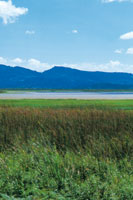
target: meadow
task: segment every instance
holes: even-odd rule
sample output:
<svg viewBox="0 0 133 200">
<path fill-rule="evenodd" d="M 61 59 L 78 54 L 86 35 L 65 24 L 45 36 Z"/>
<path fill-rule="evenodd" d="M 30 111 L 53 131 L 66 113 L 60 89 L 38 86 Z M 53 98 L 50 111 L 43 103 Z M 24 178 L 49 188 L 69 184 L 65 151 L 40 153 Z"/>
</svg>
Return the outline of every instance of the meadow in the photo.
<svg viewBox="0 0 133 200">
<path fill-rule="evenodd" d="M 133 110 L 133 100 L 127 99 L 129 100 L 84 100 L 66 99 L 53 99 L 55 100 L 49 99 L 32 99 L 12 100 L 8 99 L 4 100 L 0 99 L 0 106 L 5 107 L 19 107 L 40 108 L 51 108 L 58 109 L 62 108 L 66 109 L 71 108 L 78 108 L 82 109 L 86 108 L 93 109 L 104 109 L 102 110 L 108 109 L 112 109 L 129 110 Z"/>
<path fill-rule="evenodd" d="M 111 200 L 133 200 L 133 110 L 133 100 L 60 100 L 0 100 L 0 199 L 19 200 L 17 199 L 36 200 Z"/>
<path fill-rule="evenodd" d="M 57 109 L 64 108 L 84 108 L 88 107 L 90 108 L 101 107 L 101 109 L 104 105 L 104 109 L 106 107 L 113 106 L 113 102 L 108 101 L 90 100 L 60 100 L 62 99 L 53 100 L 49 99 L 49 100 L 42 99 L 32 100 L 28 100 L 24 99 L 26 100 L 0 100 L 0 106 L 5 106 L 5 107 L 9 106 L 14 107 L 22 107 L 39 108 L 53 108 Z M 120 102 L 119 101 L 117 105 L 117 102 L 115 101 L 114 100 L 115 106 L 120 106 Z M 129 101 L 124 105 L 130 106 L 130 102 Z M 122 109 L 123 107 L 124 101 L 123 103 L 122 101 Z M 132 101 L 131 102 L 131 106 L 133 106 Z"/>
</svg>

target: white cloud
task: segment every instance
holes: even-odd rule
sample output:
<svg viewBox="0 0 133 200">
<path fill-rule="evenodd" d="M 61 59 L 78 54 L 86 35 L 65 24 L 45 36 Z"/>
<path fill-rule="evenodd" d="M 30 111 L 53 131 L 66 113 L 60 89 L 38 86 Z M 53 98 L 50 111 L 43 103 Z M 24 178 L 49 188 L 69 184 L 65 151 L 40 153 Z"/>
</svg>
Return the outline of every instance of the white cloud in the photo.
<svg viewBox="0 0 133 200">
<path fill-rule="evenodd" d="M 12 60 L 13 63 L 18 64 L 22 64 L 23 62 L 24 61 L 20 58 L 16 58 Z"/>
<path fill-rule="evenodd" d="M 114 52 L 117 54 L 122 54 L 123 53 L 123 49 L 116 49 Z"/>
<path fill-rule="evenodd" d="M 133 54 L 133 48 L 128 48 L 126 52 L 126 54 Z"/>
<path fill-rule="evenodd" d="M 38 60 L 37 60 L 33 58 L 32 58 L 28 60 L 27 67 L 30 69 L 38 71 L 43 72 L 43 71 L 48 69 L 52 67 L 47 63 L 43 63 Z"/>
<path fill-rule="evenodd" d="M 72 33 L 77 34 L 78 32 L 78 30 L 72 30 Z"/>
<path fill-rule="evenodd" d="M 133 73 L 133 65 L 124 64 L 119 61 L 113 61 L 111 60 L 110 62 L 103 64 L 97 66 L 97 67 L 100 71 L 111 72 L 124 72 Z"/>
<path fill-rule="evenodd" d="M 0 58 L 0 64 L 3 64 L 8 65 L 13 67 L 17 65 L 17 66 L 21 66 L 28 69 L 35 70 L 35 71 L 42 72 L 51 68 L 54 66 L 61 66 L 70 67 L 74 69 L 77 69 L 87 71 L 96 71 L 113 72 L 126 72 L 133 73 L 133 65 L 124 64 L 117 60 L 110 60 L 109 62 L 101 64 L 91 63 L 81 63 L 77 64 L 63 63 L 53 64 L 51 65 L 47 63 L 39 61 L 39 60 L 32 58 L 28 60 L 26 60 L 19 58 L 12 59 L 8 59 L 1 57 Z"/>
<path fill-rule="evenodd" d="M 19 66 L 29 69 L 34 70 L 40 72 L 42 72 L 51 68 L 52 67 L 54 66 L 47 63 L 44 63 L 40 61 L 33 58 L 32 58 L 28 60 L 20 58 L 9 59 L 1 57 L 0 58 L 0 64 L 8 65 L 13 67 L 18 66 Z"/>
<path fill-rule="evenodd" d="M 30 35 L 36 34 L 35 33 L 35 31 L 33 30 L 29 30 L 25 31 L 25 34 Z"/>
<path fill-rule="evenodd" d="M 129 32 L 120 36 L 120 39 L 125 40 L 133 39 L 133 32 Z"/>
<path fill-rule="evenodd" d="M 86 71 L 96 71 L 111 72 L 122 72 L 133 73 L 133 65 L 131 64 L 132 65 L 126 64 L 124 64 L 117 60 L 116 61 L 112 60 L 109 61 L 109 62 L 101 64 L 91 63 L 85 63 L 75 64 L 71 64 L 63 63 L 65 64 L 59 66 L 63 66 L 70 67 L 72 68 Z"/>
<path fill-rule="evenodd" d="M 107 63 L 101 64 L 91 63 L 87 63 L 73 64 L 69 64 L 65 63 L 62 65 L 61 66 L 71 67 L 71 68 L 87 71 L 97 71 L 112 72 L 126 72 L 126 70 L 127 70 L 125 65 L 121 64 L 120 61 L 115 60 L 117 61 L 115 61 L 111 60 Z M 133 69 L 133 66 L 132 67 Z"/>
<path fill-rule="evenodd" d="M 20 7 L 16 7 L 16 6 L 12 4 L 12 0 L 7 0 L 9 1 L 0 1 L 0 18 L 4 19 L 3 20 L 3 23 L 6 24 L 10 23 L 14 23 L 17 17 L 20 17 L 18 16 L 23 15 L 27 13 L 28 12 L 28 8 Z"/>
<path fill-rule="evenodd" d="M 133 2 L 133 0 L 100 0 L 103 2 L 101 3 L 106 3 L 119 2 L 119 3 L 124 2 Z"/>
<path fill-rule="evenodd" d="M 40 61 L 33 58 L 32 58 L 28 60 L 29 65 L 38 66 L 42 65 L 41 64 L 41 62 Z"/>
<path fill-rule="evenodd" d="M 119 66 L 121 64 L 120 61 L 112 61 L 112 59 L 109 63 L 110 65 L 114 67 L 115 66 Z"/>
<path fill-rule="evenodd" d="M 1 57 L 0 58 L 0 64 L 6 64 L 7 62 L 7 60 L 5 58 Z"/>
<path fill-rule="evenodd" d="M 114 52 L 118 54 L 123 54 L 121 53 L 128 54 L 132 54 L 133 56 L 133 48 L 128 48 L 127 50 L 121 49 L 116 49 Z"/>
</svg>

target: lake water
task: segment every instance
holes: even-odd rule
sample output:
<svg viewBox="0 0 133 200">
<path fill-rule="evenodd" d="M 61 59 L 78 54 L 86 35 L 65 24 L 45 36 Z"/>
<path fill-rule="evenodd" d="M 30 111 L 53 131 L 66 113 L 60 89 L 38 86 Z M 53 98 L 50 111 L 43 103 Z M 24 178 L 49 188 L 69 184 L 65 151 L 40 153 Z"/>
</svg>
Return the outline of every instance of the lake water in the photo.
<svg viewBox="0 0 133 200">
<path fill-rule="evenodd" d="M 15 93 L 11 92 L 13 93 L 6 93 L 0 94 L 0 99 L 133 99 L 133 92 L 13 92 Z"/>
</svg>

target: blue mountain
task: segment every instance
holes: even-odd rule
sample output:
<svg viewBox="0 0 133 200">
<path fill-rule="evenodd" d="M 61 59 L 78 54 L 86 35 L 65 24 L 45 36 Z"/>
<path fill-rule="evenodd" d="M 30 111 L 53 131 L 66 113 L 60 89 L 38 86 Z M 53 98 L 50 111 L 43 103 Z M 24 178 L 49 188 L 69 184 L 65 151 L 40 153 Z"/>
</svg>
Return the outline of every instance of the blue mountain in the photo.
<svg viewBox="0 0 133 200">
<path fill-rule="evenodd" d="M 133 74 L 129 73 L 114 73 L 100 72 L 96 71 L 96 72 L 83 71 L 75 69 L 64 67 L 60 67 L 56 66 L 49 70 L 42 72 L 42 73 L 34 71 L 21 67 L 12 67 L 4 65 L 0 65 L 0 88 L 3 89 L 17 89 L 21 88 L 22 89 L 133 89 Z"/>
</svg>

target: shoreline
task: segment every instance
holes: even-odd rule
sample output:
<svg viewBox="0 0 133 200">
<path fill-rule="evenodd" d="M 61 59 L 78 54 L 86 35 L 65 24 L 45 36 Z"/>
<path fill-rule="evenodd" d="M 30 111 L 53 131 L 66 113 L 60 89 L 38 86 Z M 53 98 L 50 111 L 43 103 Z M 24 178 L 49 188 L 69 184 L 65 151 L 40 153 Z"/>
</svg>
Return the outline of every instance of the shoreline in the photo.
<svg viewBox="0 0 133 200">
<path fill-rule="evenodd" d="M 124 100 L 129 99 L 133 99 L 133 93 L 129 92 L 125 93 L 125 92 L 116 93 L 110 92 L 112 93 L 106 92 L 80 92 L 70 93 L 62 92 L 57 93 L 53 92 L 42 93 L 38 92 L 26 92 L 24 93 L 2 93 L 0 94 L 0 98 L 1 100 L 12 99 L 21 99 L 19 100 L 26 99 L 60 99 L 74 99 L 81 100 L 79 99 L 88 100 L 94 100 L 92 99 L 101 100 L 117 100 L 122 99 Z"/>
</svg>

